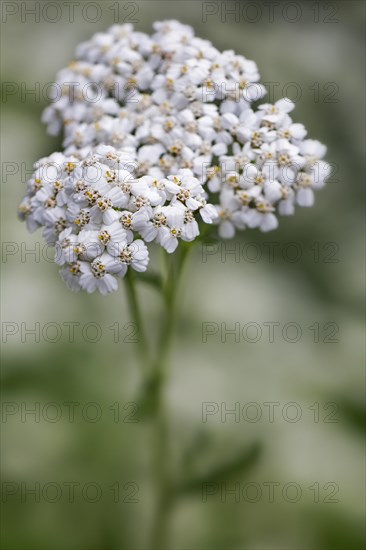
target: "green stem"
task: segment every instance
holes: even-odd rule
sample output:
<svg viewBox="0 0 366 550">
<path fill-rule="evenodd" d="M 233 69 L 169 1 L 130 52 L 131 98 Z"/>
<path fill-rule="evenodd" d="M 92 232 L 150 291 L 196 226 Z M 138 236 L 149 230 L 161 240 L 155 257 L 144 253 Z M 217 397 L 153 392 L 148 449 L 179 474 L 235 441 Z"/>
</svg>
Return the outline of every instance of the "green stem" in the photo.
<svg viewBox="0 0 366 550">
<path fill-rule="evenodd" d="M 125 277 L 126 291 L 130 312 L 134 321 L 137 326 L 139 336 L 138 349 L 140 360 L 141 370 L 147 371 L 149 363 L 149 356 L 148 343 L 147 341 L 137 296 L 135 285 L 134 274 L 129 268 Z"/>
<path fill-rule="evenodd" d="M 179 289 L 179 285 L 183 272 L 185 263 L 192 246 L 185 246 L 181 243 L 179 252 L 176 257 L 169 256 L 167 275 L 163 292 L 164 296 L 165 314 L 160 336 L 158 354 L 152 373 L 154 382 L 151 387 L 153 392 L 153 405 L 155 436 L 154 476 L 157 488 L 157 498 L 151 538 L 151 550 L 162 550 L 167 547 L 167 530 L 168 518 L 173 502 L 173 481 L 169 470 L 171 462 L 170 458 L 169 425 L 163 390 L 168 370 L 171 349 L 175 328 Z"/>
<path fill-rule="evenodd" d="M 157 357 L 152 363 L 149 356 L 149 348 L 145 333 L 136 292 L 134 274 L 130 269 L 126 274 L 125 281 L 129 306 L 133 320 L 137 324 L 140 336 L 138 347 L 142 369 L 148 372 L 145 382 L 145 391 L 142 403 L 147 399 L 149 412 L 154 423 L 153 442 L 153 463 L 154 479 L 156 483 L 156 500 L 150 544 L 151 550 L 163 550 L 167 544 L 167 530 L 168 518 L 174 500 L 173 487 L 174 486 L 170 470 L 170 444 L 168 415 L 163 390 L 168 371 L 171 350 L 177 317 L 177 308 L 179 293 L 179 286 L 188 254 L 193 247 L 191 243 L 181 243 L 175 255 L 169 255 L 164 252 L 167 272 L 162 290 L 164 310 L 164 315 L 158 342 Z"/>
<path fill-rule="evenodd" d="M 164 550 L 167 546 L 167 531 L 168 517 L 170 506 L 172 488 L 171 473 L 169 470 L 170 460 L 169 428 L 167 412 L 163 396 L 161 394 L 155 410 L 154 425 L 154 454 L 153 465 L 154 477 L 156 485 L 156 498 L 150 544 L 151 550 Z"/>
<path fill-rule="evenodd" d="M 170 353 L 174 334 L 177 317 L 177 307 L 180 287 L 180 283 L 184 270 L 184 266 L 189 253 L 193 247 L 191 243 L 181 243 L 180 248 L 174 256 L 165 253 L 167 262 L 167 275 L 163 291 L 165 310 L 164 320 L 158 343 L 158 354 L 157 359 L 153 368 L 153 376 L 156 382 L 163 382 L 168 370 Z"/>
</svg>

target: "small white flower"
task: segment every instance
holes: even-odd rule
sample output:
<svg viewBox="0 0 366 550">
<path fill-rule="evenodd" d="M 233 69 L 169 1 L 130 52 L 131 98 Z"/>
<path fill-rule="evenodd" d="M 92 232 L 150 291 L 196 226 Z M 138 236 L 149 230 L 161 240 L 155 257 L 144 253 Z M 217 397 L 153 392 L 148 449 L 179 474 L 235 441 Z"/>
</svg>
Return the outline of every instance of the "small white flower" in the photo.
<svg viewBox="0 0 366 550">
<path fill-rule="evenodd" d="M 135 230 L 140 233 L 142 237 L 147 243 L 155 240 L 159 243 L 164 233 L 161 229 L 167 224 L 166 207 L 161 207 L 157 207 L 152 209 L 143 208 L 135 214 L 134 225 Z"/>
<path fill-rule="evenodd" d="M 164 213 L 166 217 L 166 225 L 162 226 L 161 229 L 159 241 L 162 247 L 169 253 L 173 253 L 176 249 L 179 243 L 178 239 L 182 237 L 182 234 L 184 222 L 184 209 L 180 208 L 176 206 L 165 207 Z"/>
<path fill-rule="evenodd" d="M 184 210 L 184 219 L 181 236 L 182 240 L 189 242 L 194 240 L 199 234 L 199 227 L 197 222 L 192 211 L 186 208 Z"/>
<path fill-rule="evenodd" d="M 142 240 L 138 239 L 129 244 L 113 244 L 111 247 L 111 253 L 113 258 L 113 262 L 110 267 L 111 271 L 120 277 L 124 277 L 129 266 L 135 270 L 135 271 L 142 272 L 146 271 L 149 260 L 149 255 L 148 250 L 145 244 Z"/>
<path fill-rule="evenodd" d="M 62 278 L 66 283 L 69 289 L 76 292 L 82 288 L 80 283 L 81 273 L 82 275 L 81 266 L 81 262 L 76 262 L 72 264 L 67 266 L 66 266 L 60 270 L 60 274 Z"/>
<path fill-rule="evenodd" d="M 198 179 L 194 177 L 190 170 L 180 170 L 176 176 L 168 176 L 165 185 L 166 189 L 170 192 L 173 197 L 172 200 L 172 204 L 178 201 L 187 206 L 191 211 L 201 207 L 202 203 L 199 197 L 204 191 Z"/>
<path fill-rule="evenodd" d="M 114 266 L 114 258 L 107 253 L 105 253 L 94 259 L 91 263 L 87 262 L 79 262 L 81 274 L 80 277 L 80 287 L 87 292 L 91 293 L 97 290 L 103 295 L 105 295 L 117 290 L 118 286 L 117 281 L 110 271 Z"/>
<path fill-rule="evenodd" d="M 278 226 L 278 221 L 276 217 L 273 212 L 274 210 L 270 203 L 260 198 L 256 200 L 256 208 L 246 210 L 245 215 L 244 215 L 247 226 L 251 228 L 259 228 L 263 232 L 267 232 L 276 229 Z"/>
<path fill-rule="evenodd" d="M 241 204 L 239 199 L 235 194 L 234 190 L 229 188 L 224 188 L 220 195 L 220 206 L 217 207 L 217 218 L 213 221 L 219 225 L 219 235 L 223 238 L 231 238 L 235 235 L 236 229 L 244 229 L 243 217 L 241 213 Z"/>
<path fill-rule="evenodd" d="M 201 217 L 204 222 L 208 224 L 212 224 L 217 215 L 217 212 L 215 206 L 211 204 L 207 203 L 206 199 L 197 196 L 197 200 L 199 200 L 201 204 L 199 208 L 199 212 Z"/>
</svg>

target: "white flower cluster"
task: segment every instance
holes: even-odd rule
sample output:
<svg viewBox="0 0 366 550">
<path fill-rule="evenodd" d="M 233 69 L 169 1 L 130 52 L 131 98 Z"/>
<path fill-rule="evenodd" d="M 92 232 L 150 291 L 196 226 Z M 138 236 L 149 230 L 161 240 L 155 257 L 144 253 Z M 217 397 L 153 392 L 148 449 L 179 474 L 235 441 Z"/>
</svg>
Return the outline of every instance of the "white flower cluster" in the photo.
<svg viewBox="0 0 366 550">
<path fill-rule="evenodd" d="M 117 282 L 114 275 L 121 277 L 125 275 L 129 266 L 140 273 L 146 270 L 149 259 L 146 243 L 155 241 L 171 254 L 178 245 L 178 239 L 193 241 L 199 233 L 199 227 L 196 219 L 198 212 L 205 223 L 211 223 L 216 216 L 216 208 L 206 202 L 204 188 L 189 169 L 180 169 L 176 175 L 161 179 L 148 175 L 137 178 L 133 174 L 136 164 L 135 158 L 110 146 L 100 145 L 84 159 L 58 153 L 37 161 L 35 173 L 28 183 L 28 194 L 20 206 L 20 215 L 25 220 L 30 231 L 43 227 L 43 236 L 49 244 L 55 245 L 55 262 L 63 267 L 60 273 L 72 290 L 83 289 L 90 293 L 97 289 L 104 295 L 117 289 Z"/>
<path fill-rule="evenodd" d="M 76 60 L 58 74 L 58 88 L 61 92 L 45 111 L 43 119 L 52 135 L 63 130 L 65 150 L 39 162 L 34 177 L 30 180 L 28 196 L 20 207 L 30 229 L 43 225 L 46 241 L 56 243 L 56 262 L 65 266 L 61 272 L 71 288 L 109 292 L 116 289 L 114 274 L 124 276 L 128 265 L 140 272 L 146 269 L 148 258 L 146 243 L 156 241 L 170 253 L 176 249 L 179 238 L 190 242 L 199 235 L 198 211 L 204 223 L 218 223 L 220 237 L 233 238 L 237 229 L 254 228 L 267 231 L 277 228 L 277 214 L 293 215 L 295 204 L 310 207 L 313 203 L 313 189 L 323 187 L 331 168 L 323 159 L 327 148 L 317 141 L 305 139 L 306 131 L 302 124 L 293 123 L 289 115 L 295 105 L 286 98 L 271 104 L 263 104 L 255 112 L 250 104 L 265 95 L 256 64 L 231 51 L 220 52 L 208 41 L 194 36 L 193 29 L 176 21 L 155 22 L 153 36 L 134 31 L 132 25 L 114 25 L 105 33 L 98 33 L 77 48 Z M 52 163 L 62 166 L 61 172 L 44 178 L 44 167 Z"/>
</svg>

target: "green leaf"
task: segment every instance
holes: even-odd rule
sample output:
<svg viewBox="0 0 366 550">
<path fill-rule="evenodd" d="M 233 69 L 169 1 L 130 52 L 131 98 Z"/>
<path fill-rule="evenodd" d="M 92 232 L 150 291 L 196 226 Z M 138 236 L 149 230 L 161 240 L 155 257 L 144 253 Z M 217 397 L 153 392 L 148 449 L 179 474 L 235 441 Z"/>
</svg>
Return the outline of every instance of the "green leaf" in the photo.
<svg viewBox="0 0 366 550">
<path fill-rule="evenodd" d="M 203 483 L 214 483 L 226 480 L 235 475 L 241 475 L 245 473 L 258 462 L 262 450 L 259 442 L 254 442 L 249 448 L 247 447 L 240 452 L 237 456 L 230 460 L 213 468 L 205 474 L 197 476 L 187 480 L 178 486 L 176 490 L 177 494 L 188 494 L 194 492 L 201 491 Z"/>
</svg>

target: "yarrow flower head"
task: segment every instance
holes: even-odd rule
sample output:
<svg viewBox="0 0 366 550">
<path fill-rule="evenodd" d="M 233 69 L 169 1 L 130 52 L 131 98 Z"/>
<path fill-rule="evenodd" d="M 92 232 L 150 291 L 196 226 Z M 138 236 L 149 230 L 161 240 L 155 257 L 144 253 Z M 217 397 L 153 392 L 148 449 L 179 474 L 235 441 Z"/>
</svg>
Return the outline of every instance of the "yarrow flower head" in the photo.
<svg viewBox="0 0 366 550">
<path fill-rule="evenodd" d="M 293 122 L 289 114 L 295 105 L 285 97 L 274 104 L 264 103 L 255 111 L 251 104 L 265 95 L 256 64 L 231 50 L 220 52 L 208 41 L 194 36 L 193 29 L 176 21 L 155 22 L 153 35 L 136 32 L 131 25 L 114 25 L 105 33 L 98 33 L 77 48 L 75 60 L 59 73 L 57 83 L 61 93 L 44 112 L 43 119 L 51 134 L 64 133 L 64 151 L 36 162 L 34 176 L 28 181 L 28 192 L 20 207 L 20 214 L 31 232 L 41 226 L 45 240 L 56 247 L 55 262 L 61 266 L 61 275 L 72 290 L 100 291 L 103 295 L 117 289 L 117 277 L 123 277 L 129 269 L 146 271 L 149 258 L 147 245 L 153 241 L 170 253 L 175 252 L 180 240 L 191 241 L 197 238 L 204 224 L 217 224 L 220 237 L 232 238 L 237 230 L 252 228 L 269 231 L 278 227 L 277 215 L 293 215 L 296 204 L 305 207 L 314 205 L 314 190 L 323 187 L 330 174 L 330 166 L 323 159 L 327 150 L 320 142 L 306 138 L 307 132 L 302 124 Z"/>
</svg>

